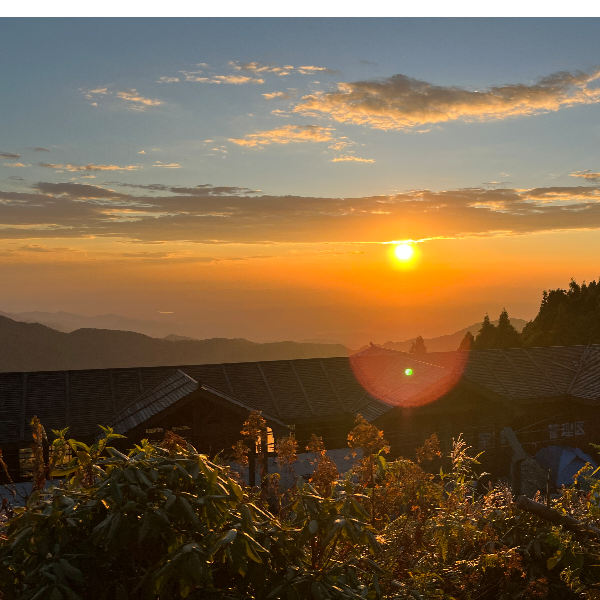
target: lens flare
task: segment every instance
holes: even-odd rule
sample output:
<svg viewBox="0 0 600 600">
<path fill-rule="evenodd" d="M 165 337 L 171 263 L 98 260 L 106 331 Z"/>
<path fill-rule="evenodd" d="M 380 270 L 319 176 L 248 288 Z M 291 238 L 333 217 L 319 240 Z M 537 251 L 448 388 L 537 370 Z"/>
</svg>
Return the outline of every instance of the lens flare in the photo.
<svg viewBox="0 0 600 600">
<path fill-rule="evenodd" d="M 394 252 L 397 259 L 401 261 L 408 261 L 413 257 L 414 253 L 414 248 L 409 244 L 403 243 L 405 244 L 400 244 L 395 247 Z"/>
<path fill-rule="evenodd" d="M 406 376 L 411 376 L 413 374 L 413 370 L 410 368 L 406 368 L 404 372 Z"/>
</svg>

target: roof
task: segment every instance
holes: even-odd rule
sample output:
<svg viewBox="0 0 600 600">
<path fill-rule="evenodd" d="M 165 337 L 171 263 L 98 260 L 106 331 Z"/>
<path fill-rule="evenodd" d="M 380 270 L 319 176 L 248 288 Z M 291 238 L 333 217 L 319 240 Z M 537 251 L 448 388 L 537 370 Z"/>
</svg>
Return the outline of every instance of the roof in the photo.
<svg viewBox="0 0 600 600">
<path fill-rule="evenodd" d="M 360 413 L 370 420 L 390 410 L 391 406 L 366 393 L 354 373 L 350 360 L 345 357 L 198 365 L 17 373 L 0 373 L 0 443 L 12 443 L 31 439 L 30 421 L 36 414 L 47 430 L 70 427 L 69 435 L 78 438 L 95 435 L 98 424 L 105 425 L 115 417 L 136 419 L 136 411 L 150 410 L 146 403 L 172 401 L 178 392 L 169 392 L 167 381 L 178 370 L 198 384 L 197 394 L 202 389 L 251 410 L 257 410 L 286 424 Z M 360 410 L 351 410 L 360 401 Z"/>
<path fill-rule="evenodd" d="M 198 389 L 199 383 L 179 369 L 171 375 L 151 389 L 143 393 L 133 402 L 120 411 L 110 419 L 107 425 L 113 427 L 115 433 L 123 434 L 146 421 L 188 395 Z"/>
<path fill-rule="evenodd" d="M 600 403 L 600 345 L 578 346 L 413 354 L 372 347 L 351 358 L 343 357 L 199 365 L 18 373 L 0 373 L 0 444 L 31 440 L 30 420 L 36 414 L 48 431 L 69 426 L 72 437 L 94 436 L 98 425 L 144 418 L 144 411 L 157 410 L 161 403 L 178 402 L 178 395 L 198 384 L 196 395 L 203 390 L 250 410 L 257 410 L 285 424 L 292 424 L 359 414 L 371 421 L 386 413 L 394 406 L 414 406 L 439 397 L 460 379 L 469 381 L 499 396 L 510 400 L 532 402 L 565 395 L 589 403 Z M 413 368 L 413 376 L 406 377 L 405 368 Z"/>
<path fill-rule="evenodd" d="M 577 399 L 600 402 L 600 345 L 579 345 L 527 348 L 495 349 L 465 352 L 441 352 L 416 355 L 375 346 L 364 350 L 359 354 L 363 359 L 370 355 L 377 357 L 395 356 L 399 370 L 404 362 L 408 365 L 416 357 L 421 362 L 437 366 L 447 372 L 466 379 L 485 388 L 490 391 L 509 400 L 534 401 L 553 397 L 569 395 Z"/>
</svg>

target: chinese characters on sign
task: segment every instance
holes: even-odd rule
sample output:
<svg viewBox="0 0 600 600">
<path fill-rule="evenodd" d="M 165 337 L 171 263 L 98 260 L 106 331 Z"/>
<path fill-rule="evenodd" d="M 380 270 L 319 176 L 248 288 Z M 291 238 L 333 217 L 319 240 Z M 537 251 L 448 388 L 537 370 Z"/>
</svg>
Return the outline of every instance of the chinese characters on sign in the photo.
<svg viewBox="0 0 600 600">
<path fill-rule="evenodd" d="M 556 423 L 548 425 L 549 439 L 557 439 L 560 437 L 571 437 L 581 435 L 585 435 L 584 424 L 585 426 L 585 421 L 579 421 L 575 422 L 565 423 L 560 424 Z"/>
</svg>

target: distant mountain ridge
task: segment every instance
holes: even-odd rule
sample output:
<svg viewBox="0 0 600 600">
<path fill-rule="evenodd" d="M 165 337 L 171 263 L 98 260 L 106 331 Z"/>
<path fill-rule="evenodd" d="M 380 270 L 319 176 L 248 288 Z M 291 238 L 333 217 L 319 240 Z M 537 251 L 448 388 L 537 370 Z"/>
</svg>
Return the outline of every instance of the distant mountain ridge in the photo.
<svg viewBox="0 0 600 600">
<path fill-rule="evenodd" d="M 173 323 L 133 318 L 115 314 L 110 314 L 90 316 L 86 316 L 63 311 L 55 312 L 34 311 L 17 313 L 12 313 L 0 311 L 0 316 L 5 316 L 15 321 L 33 323 L 40 323 L 58 331 L 69 333 L 78 329 L 90 328 L 95 329 L 104 329 L 135 332 L 152 337 L 161 338 L 171 335 L 188 337 L 191 329 L 178 323 Z"/>
<path fill-rule="evenodd" d="M 257 343 L 242 339 L 217 338 L 201 340 L 156 339 L 136 332 L 101 329 L 82 328 L 68 333 L 59 331 L 42 324 L 19 322 L 4 316 L 0 316 L 0 371 L 74 370 L 81 369 L 155 366 L 298 359 L 305 358 L 322 358 L 348 355 L 348 349 L 340 344 L 311 344 L 288 341 L 268 343 Z"/>
<path fill-rule="evenodd" d="M 454 333 L 436 337 L 424 339 L 428 352 L 444 352 L 457 350 L 467 331 L 472 333 L 476 337 L 479 330 L 481 329 L 482 324 L 481 321 Z M 402 342 L 397 342 L 389 341 L 381 345 L 386 348 L 408 352 L 416 338 L 413 338 Z M 510 322 L 520 333 L 529 321 L 523 319 L 511 318 Z M 498 319 L 492 323 L 496 326 L 498 325 Z M 361 350 L 367 347 L 365 345 Z"/>
</svg>

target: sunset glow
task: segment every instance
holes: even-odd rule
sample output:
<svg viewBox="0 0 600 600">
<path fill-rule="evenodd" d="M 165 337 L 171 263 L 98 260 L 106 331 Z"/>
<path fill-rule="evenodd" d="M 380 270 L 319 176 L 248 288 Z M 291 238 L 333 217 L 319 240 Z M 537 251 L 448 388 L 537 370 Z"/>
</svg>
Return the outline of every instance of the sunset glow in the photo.
<svg viewBox="0 0 600 600">
<path fill-rule="evenodd" d="M 511 316 L 529 320 L 537 313 L 543 289 L 597 277 L 600 248 L 600 164 L 597 158 L 600 91 L 600 41 L 595 20 L 490 20 L 382 19 L 246 20 L 213 19 L 209 28 L 201 19 L 134 20 L 30 20 L 14 20 L 2 37 L 4 118 L 0 151 L 0 275 L 4 285 L 0 311 L 63 311 L 87 315 L 111 313 L 143 319 L 192 324 L 202 337 L 243 337 L 255 341 L 320 339 L 338 341 L 356 349 L 367 343 L 452 333 L 506 308 Z M 576 36 L 579 44 L 555 43 Z M 23 39 L 35 39 L 37 44 L 24 48 Z"/>
<path fill-rule="evenodd" d="M 409 244 L 400 244 L 395 247 L 394 252 L 397 259 L 401 261 L 408 261 L 413 258 L 414 252 L 413 246 Z"/>
</svg>

